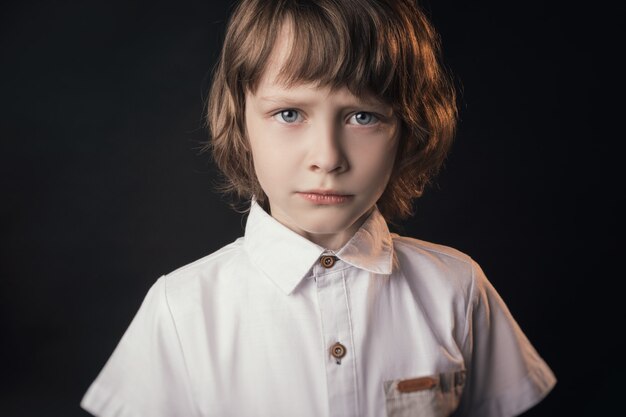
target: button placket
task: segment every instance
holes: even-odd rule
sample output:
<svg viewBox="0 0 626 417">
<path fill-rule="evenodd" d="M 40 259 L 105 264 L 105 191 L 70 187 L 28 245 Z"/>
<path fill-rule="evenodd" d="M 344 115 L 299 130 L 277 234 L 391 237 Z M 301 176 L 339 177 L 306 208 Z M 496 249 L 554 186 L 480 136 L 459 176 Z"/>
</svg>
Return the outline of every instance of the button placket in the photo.
<svg viewBox="0 0 626 417">
<path fill-rule="evenodd" d="M 355 417 L 359 415 L 357 395 L 356 366 L 353 354 L 350 311 L 347 298 L 345 279 L 343 268 L 337 268 L 336 263 L 334 269 L 324 267 L 320 257 L 320 262 L 316 267 L 318 298 L 327 361 L 326 366 L 329 394 L 330 417 Z"/>
</svg>

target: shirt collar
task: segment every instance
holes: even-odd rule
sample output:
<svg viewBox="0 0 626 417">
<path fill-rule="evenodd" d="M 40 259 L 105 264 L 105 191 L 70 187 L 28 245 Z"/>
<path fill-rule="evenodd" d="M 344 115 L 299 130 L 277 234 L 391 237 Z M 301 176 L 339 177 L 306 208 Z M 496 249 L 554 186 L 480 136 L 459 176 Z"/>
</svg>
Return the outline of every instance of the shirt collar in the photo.
<svg viewBox="0 0 626 417">
<path fill-rule="evenodd" d="M 337 252 L 330 251 L 312 242 L 283 225 L 267 213 L 253 200 L 246 224 L 244 246 L 253 263 L 286 294 L 291 294 L 323 253 L 332 253 L 343 261 L 355 267 L 377 274 L 390 274 L 392 270 L 393 248 L 392 239 L 385 220 L 376 207 L 353 237 Z"/>
</svg>

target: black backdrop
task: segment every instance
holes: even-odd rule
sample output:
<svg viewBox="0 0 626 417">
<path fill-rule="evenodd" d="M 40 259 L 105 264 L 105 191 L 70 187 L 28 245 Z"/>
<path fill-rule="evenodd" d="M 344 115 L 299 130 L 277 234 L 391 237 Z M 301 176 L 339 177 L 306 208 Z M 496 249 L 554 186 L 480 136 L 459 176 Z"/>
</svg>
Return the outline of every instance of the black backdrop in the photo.
<svg viewBox="0 0 626 417">
<path fill-rule="evenodd" d="M 105 363 L 156 277 L 212 252 L 242 234 L 244 221 L 210 188 L 216 174 L 207 155 L 198 151 L 207 134 L 202 125 L 203 103 L 230 6 L 227 2 L 189 1 L 169 2 L 107 1 L 16 1 L 2 6 L 0 28 L 1 157 L 0 162 L 2 237 L 0 296 L 1 350 L 2 355 L 0 407 L 1 416 L 86 416 L 78 406 L 81 396 Z M 416 217 L 402 225 L 401 233 L 452 246 L 468 253 L 480 263 L 539 352 L 560 380 L 552 394 L 525 416 L 602 415 L 617 401 L 624 366 L 620 356 L 624 345 L 619 324 L 623 314 L 611 283 L 619 278 L 619 234 L 617 202 L 623 191 L 615 180 L 620 167 L 618 153 L 602 133 L 592 110 L 607 104 L 593 96 L 603 81 L 606 57 L 596 46 L 601 37 L 614 35 L 595 10 L 573 10 L 555 3 L 462 2 L 423 1 L 442 37 L 446 64 L 452 69 L 461 93 L 459 130 L 454 148 L 438 180 L 416 204 Z"/>
</svg>

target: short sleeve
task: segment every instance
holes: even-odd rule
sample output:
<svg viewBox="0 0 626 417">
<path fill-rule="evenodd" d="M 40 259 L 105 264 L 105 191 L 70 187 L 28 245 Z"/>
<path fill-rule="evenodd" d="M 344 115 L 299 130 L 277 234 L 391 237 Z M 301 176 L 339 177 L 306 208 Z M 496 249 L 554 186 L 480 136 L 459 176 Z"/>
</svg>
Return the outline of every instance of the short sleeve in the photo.
<svg viewBox="0 0 626 417">
<path fill-rule="evenodd" d="M 504 417 L 517 416 L 541 401 L 550 391 L 556 383 L 555 377 L 550 369 L 533 347 L 512 316 L 504 302 L 476 263 L 473 262 L 473 283 L 470 303 L 467 314 L 467 331 L 463 347 L 463 353 L 467 369 L 467 379 L 457 416 Z"/>
<path fill-rule="evenodd" d="M 170 313 L 167 301 L 165 277 L 161 277 L 149 290 L 138 311 L 109 359 L 82 399 L 81 407 L 96 416 L 103 417 L 185 417 L 198 415 L 194 410 L 189 387 L 189 378 L 174 322 Z"/>
</svg>

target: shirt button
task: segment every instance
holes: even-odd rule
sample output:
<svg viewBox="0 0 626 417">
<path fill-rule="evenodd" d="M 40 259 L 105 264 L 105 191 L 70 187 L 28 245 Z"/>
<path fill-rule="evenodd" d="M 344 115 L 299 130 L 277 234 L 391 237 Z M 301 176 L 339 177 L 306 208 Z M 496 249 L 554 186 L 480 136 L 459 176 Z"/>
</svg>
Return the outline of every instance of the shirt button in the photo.
<svg viewBox="0 0 626 417">
<path fill-rule="evenodd" d="M 332 268 L 335 263 L 337 259 L 337 257 L 333 256 L 322 256 L 320 259 L 320 261 L 321 265 L 325 268 Z"/>
<path fill-rule="evenodd" d="M 340 359 L 344 357 L 346 353 L 346 349 L 341 343 L 337 342 L 330 348 L 331 355 L 337 359 Z"/>
</svg>

